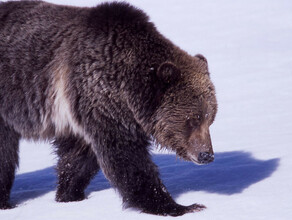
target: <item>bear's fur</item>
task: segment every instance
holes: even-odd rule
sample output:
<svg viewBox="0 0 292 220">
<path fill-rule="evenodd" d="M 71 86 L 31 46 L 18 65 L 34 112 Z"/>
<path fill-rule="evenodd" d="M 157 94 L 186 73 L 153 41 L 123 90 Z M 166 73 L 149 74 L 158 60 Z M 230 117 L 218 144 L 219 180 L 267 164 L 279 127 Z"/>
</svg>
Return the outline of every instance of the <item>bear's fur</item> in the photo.
<svg viewBox="0 0 292 220">
<path fill-rule="evenodd" d="M 151 160 L 149 148 L 152 139 L 159 145 L 173 150 L 184 159 L 203 164 L 214 160 L 209 131 L 209 127 L 213 122 L 217 109 L 214 87 L 210 79 L 206 60 L 202 55 L 190 56 L 161 35 L 143 12 L 125 3 L 105 3 L 92 8 L 60 6 L 39 1 L 1 2 L 0 7 L 0 209 L 10 208 L 9 196 L 18 162 L 18 147 L 20 138 L 39 140 L 53 140 L 59 159 L 57 166 L 58 178 L 57 201 L 62 202 L 76 201 L 84 199 L 84 189 L 100 168 L 111 183 L 120 193 L 126 206 L 138 208 L 144 212 L 161 215 L 178 215 L 203 209 L 202 205 L 183 206 L 176 203 L 167 191 L 159 177 L 158 169 Z"/>
</svg>

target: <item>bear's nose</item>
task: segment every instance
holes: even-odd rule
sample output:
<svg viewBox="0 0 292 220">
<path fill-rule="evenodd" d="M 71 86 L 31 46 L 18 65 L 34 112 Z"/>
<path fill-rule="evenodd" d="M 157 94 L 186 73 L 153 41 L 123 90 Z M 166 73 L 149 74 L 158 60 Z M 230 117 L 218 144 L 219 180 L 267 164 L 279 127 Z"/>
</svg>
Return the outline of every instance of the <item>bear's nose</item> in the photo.
<svg viewBox="0 0 292 220">
<path fill-rule="evenodd" d="M 198 158 L 198 162 L 202 164 L 207 164 L 214 161 L 214 154 L 212 154 L 208 152 L 200 152 Z"/>
</svg>

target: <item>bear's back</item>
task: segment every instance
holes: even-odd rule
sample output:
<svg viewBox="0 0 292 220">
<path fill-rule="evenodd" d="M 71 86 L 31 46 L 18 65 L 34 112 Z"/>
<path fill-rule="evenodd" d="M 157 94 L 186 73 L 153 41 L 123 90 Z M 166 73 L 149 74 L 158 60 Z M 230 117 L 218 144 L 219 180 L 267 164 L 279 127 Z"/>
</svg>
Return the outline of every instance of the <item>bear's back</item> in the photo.
<svg viewBox="0 0 292 220">
<path fill-rule="evenodd" d="M 150 76 L 152 70 L 171 56 L 173 47 L 164 37 L 159 34 L 144 12 L 126 3 L 105 3 L 92 8 L 83 8 L 67 6 L 60 6 L 39 1 L 3 2 L 0 7 L 0 116 L 18 132 L 27 137 L 32 138 L 39 136 L 40 130 L 48 138 L 54 135 L 54 131 L 60 115 L 68 115 L 67 112 L 59 112 L 55 110 L 65 102 L 56 101 L 56 97 L 70 96 L 70 101 L 79 102 L 72 105 L 80 107 L 76 111 L 85 111 L 91 103 L 99 103 L 98 107 L 110 115 L 119 115 L 119 111 L 113 112 L 113 109 L 127 108 L 126 104 L 122 105 L 120 100 L 112 100 L 105 102 L 98 102 L 111 97 L 119 96 L 121 87 L 125 90 L 134 87 L 138 90 L 155 81 Z M 59 131 L 66 127 L 71 121 L 72 117 L 59 125 Z M 70 88 L 78 88 L 78 94 L 85 95 L 82 99 L 74 96 L 75 92 Z M 50 119 L 55 111 L 55 121 Z M 94 91 L 95 96 L 87 97 Z M 131 115 L 129 108 L 126 114 Z"/>
</svg>

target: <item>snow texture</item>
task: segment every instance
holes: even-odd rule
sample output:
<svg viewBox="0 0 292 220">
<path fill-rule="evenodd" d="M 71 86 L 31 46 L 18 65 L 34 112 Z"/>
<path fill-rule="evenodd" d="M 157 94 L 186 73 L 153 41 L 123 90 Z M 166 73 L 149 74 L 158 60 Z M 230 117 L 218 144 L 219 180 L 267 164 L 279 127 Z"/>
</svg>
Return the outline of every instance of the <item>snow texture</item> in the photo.
<svg viewBox="0 0 292 220">
<path fill-rule="evenodd" d="M 160 168 L 162 179 L 177 202 L 186 205 L 198 202 L 208 207 L 205 211 L 183 215 L 180 219 L 253 220 L 270 219 L 288 220 L 292 218 L 292 117 L 292 1 L 254 0 L 237 1 L 229 0 L 214 1 L 184 0 L 159 0 L 133 1 L 129 2 L 146 11 L 161 32 L 176 44 L 191 54 L 202 53 L 208 60 L 212 79 L 216 87 L 219 106 L 219 110 L 215 123 L 210 127 L 216 161 L 209 165 L 197 166 L 191 163 L 178 160 L 173 153 L 155 151 L 153 158 Z M 0 210 L 0 220 L 47 220 L 58 219 L 67 220 L 88 219 L 128 219 L 164 219 L 168 218 L 139 213 L 135 210 L 123 210 L 119 196 L 100 172 L 86 190 L 88 199 L 80 202 L 64 203 L 55 203 L 56 178 L 54 168 L 56 160 L 53 150 L 48 143 L 33 143 L 22 141 L 20 151 L 20 167 L 17 174 L 11 197 L 17 208 L 10 210 Z M 69 0 L 49 0 L 55 3 L 80 6 L 93 6 L 101 2 L 97 0 Z"/>
</svg>

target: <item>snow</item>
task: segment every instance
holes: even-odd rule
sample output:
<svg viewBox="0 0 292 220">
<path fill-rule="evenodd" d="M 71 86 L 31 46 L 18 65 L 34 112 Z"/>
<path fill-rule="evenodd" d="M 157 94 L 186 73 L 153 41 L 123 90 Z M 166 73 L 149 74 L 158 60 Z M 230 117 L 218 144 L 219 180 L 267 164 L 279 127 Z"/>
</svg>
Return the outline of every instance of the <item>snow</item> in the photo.
<svg viewBox="0 0 292 220">
<path fill-rule="evenodd" d="M 207 209 L 201 212 L 184 215 L 179 219 L 225 219 L 249 220 L 274 219 L 287 220 L 292 218 L 292 151 L 291 147 L 292 137 L 292 121 L 291 117 L 292 95 L 292 1 L 252 0 L 239 1 L 227 0 L 216 1 L 180 0 L 157 0 L 137 1 L 128 1 L 145 10 L 162 33 L 183 49 L 194 55 L 200 53 L 207 57 L 212 79 L 216 87 L 219 106 L 219 111 L 215 122 L 210 129 L 215 153 L 215 162 L 209 165 L 199 166 L 176 159 L 175 155 L 167 152 L 155 152 L 153 157 L 160 169 L 163 181 L 177 202 L 186 205 L 196 202 L 206 205 Z M 57 159 L 48 143 L 33 143 L 22 141 L 20 151 L 20 165 L 11 196 L 12 202 L 18 206 L 14 210 L 0 210 L 0 220 L 68 219 L 72 220 L 79 219 L 165 219 L 165 217 L 147 215 L 131 209 L 123 210 L 120 198 L 100 172 L 87 189 L 88 199 L 80 202 L 58 203 L 54 201 L 56 182 L 54 167 Z M 94 6 L 99 2 L 95 0 L 69 0 L 51 0 L 50 2 L 80 6 Z"/>
</svg>

